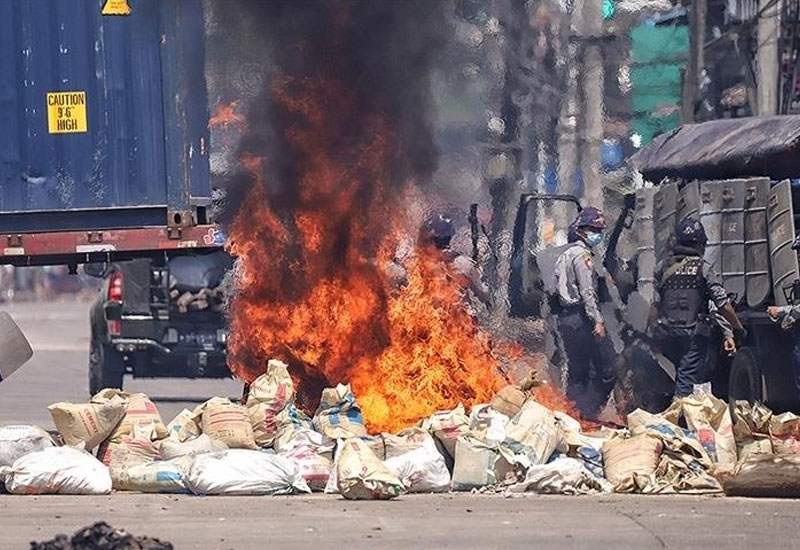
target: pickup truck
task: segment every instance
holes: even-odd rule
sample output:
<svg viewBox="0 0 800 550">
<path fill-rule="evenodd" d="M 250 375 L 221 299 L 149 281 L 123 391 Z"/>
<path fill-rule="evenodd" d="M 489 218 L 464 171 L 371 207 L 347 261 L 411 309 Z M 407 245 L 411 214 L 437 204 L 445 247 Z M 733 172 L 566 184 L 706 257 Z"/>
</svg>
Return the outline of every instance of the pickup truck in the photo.
<svg viewBox="0 0 800 550">
<path fill-rule="evenodd" d="M 85 268 L 88 272 L 104 276 L 104 283 L 91 309 L 90 318 L 89 390 L 92 395 L 106 387 L 122 388 L 124 375 L 149 378 L 162 377 L 221 378 L 231 376 L 226 363 L 227 324 L 223 309 L 233 259 L 222 250 L 208 254 L 176 257 L 164 263 L 145 258 L 103 266 L 92 265 Z"/>
</svg>

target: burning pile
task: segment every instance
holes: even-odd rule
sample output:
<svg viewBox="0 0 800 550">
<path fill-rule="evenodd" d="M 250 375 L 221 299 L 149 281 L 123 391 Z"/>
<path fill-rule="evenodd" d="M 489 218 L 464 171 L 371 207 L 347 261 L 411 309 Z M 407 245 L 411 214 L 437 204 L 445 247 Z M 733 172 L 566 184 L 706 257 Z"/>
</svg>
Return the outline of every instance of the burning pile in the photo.
<svg viewBox="0 0 800 550">
<path fill-rule="evenodd" d="M 265 371 L 269 358 L 287 361 L 299 388 L 298 405 L 312 411 L 324 386 L 350 382 L 363 407 L 368 428 L 373 432 L 399 430 L 438 410 L 488 401 L 504 383 L 490 341 L 463 308 L 464 281 L 449 271 L 439 251 L 419 244 L 404 266 L 409 284 L 394 289 L 384 272 L 402 238 L 417 232 L 407 215 L 407 190 L 430 177 L 435 149 L 426 123 L 427 77 L 439 8 L 426 1 L 349 5 L 325 2 L 300 8 L 270 3 L 269 16 L 281 11 L 285 25 L 276 30 L 277 59 L 282 71 L 238 123 L 247 127 L 239 155 L 246 174 L 237 184 L 241 200 L 234 200 L 228 234 L 231 252 L 240 258 L 237 293 L 232 306 L 230 365 L 235 374 L 249 382 Z"/>
</svg>

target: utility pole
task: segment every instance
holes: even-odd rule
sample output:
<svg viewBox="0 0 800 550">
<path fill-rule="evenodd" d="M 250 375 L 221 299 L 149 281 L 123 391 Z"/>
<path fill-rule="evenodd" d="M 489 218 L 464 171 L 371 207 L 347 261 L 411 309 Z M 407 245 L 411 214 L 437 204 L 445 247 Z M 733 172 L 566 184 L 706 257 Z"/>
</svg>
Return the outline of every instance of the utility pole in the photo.
<svg viewBox="0 0 800 550">
<path fill-rule="evenodd" d="M 584 121 L 582 141 L 581 161 L 582 175 L 585 187 L 584 197 L 587 203 L 603 207 L 603 189 L 601 175 L 601 149 L 604 133 L 604 87 L 603 58 L 601 48 L 603 25 L 602 4 L 600 0 L 583 0 L 576 3 L 576 8 L 581 10 L 580 42 L 583 47 L 583 68 L 581 79 L 584 112 L 583 117 Z"/>
<path fill-rule="evenodd" d="M 516 205 L 519 200 L 522 152 L 520 129 L 522 121 L 520 108 L 513 99 L 520 93 L 518 71 L 519 42 L 528 22 L 524 9 L 525 4 L 503 0 L 494 0 L 490 5 L 492 39 L 488 53 L 497 83 L 490 94 L 491 118 L 489 122 L 489 140 L 485 157 L 484 180 L 491 196 L 492 216 L 489 243 L 493 258 L 487 270 L 487 279 L 492 290 L 493 314 L 500 318 L 506 317 L 508 312 L 508 284 L 511 262 L 511 233 Z"/>
<path fill-rule="evenodd" d="M 701 72 L 703 71 L 705 63 L 704 57 L 706 30 L 707 0 L 692 0 L 689 16 L 690 48 L 689 64 L 684 76 L 682 111 L 682 123 L 694 122 L 695 117 L 695 109 L 698 99 L 698 92 Z"/>
<path fill-rule="evenodd" d="M 573 193 L 572 182 L 578 170 L 577 131 L 579 110 L 578 103 L 578 85 L 579 73 L 577 57 L 569 44 L 570 38 L 580 20 L 580 13 L 574 9 L 570 14 L 570 21 L 565 26 L 561 51 L 566 52 L 564 85 L 562 89 L 564 94 L 560 103 L 560 108 L 558 126 L 558 179 L 561 193 Z M 560 215 L 563 208 L 557 208 L 556 222 L 558 227 L 565 228 L 569 220 L 564 216 Z"/>
<path fill-rule="evenodd" d="M 779 58 L 780 16 L 782 5 L 781 0 L 759 0 L 759 17 L 757 23 L 757 112 L 760 117 L 778 114 Z"/>
</svg>

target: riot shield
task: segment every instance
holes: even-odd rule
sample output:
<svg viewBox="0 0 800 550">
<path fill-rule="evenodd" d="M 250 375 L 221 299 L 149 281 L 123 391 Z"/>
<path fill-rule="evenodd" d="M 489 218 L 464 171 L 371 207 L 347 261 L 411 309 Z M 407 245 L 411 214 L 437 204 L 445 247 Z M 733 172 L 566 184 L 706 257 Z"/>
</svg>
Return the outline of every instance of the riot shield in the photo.
<svg viewBox="0 0 800 550">
<path fill-rule="evenodd" d="M 703 225 L 708 238 L 705 255 L 705 259 L 713 266 L 714 270 L 718 273 L 722 272 L 721 253 L 721 242 L 722 188 L 721 182 L 717 181 L 705 181 L 700 183 L 700 197 L 701 201 L 700 210 L 700 220 Z"/>
<path fill-rule="evenodd" d="M 767 233 L 767 206 L 769 191 L 769 178 L 754 178 L 747 181 L 745 185 L 745 272 L 747 305 L 752 308 L 758 308 L 764 305 L 771 291 L 769 264 L 769 249 Z"/>
<path fill-rule="evenodd" d="M 684 185 L 679 192 L 677 210 L 677 223 L 687 218 L 691 217 L 695 219 L 699 219 L 700 199 L 699 183 L 695 180 Z"/>
<path fill-rule="evenodd" d="M 722 192 L 721 231 L 721 270 L 723 285 L 729 293 L 735 293 L 739 301 L 744 300 L 745 288 L 745 230 L 744 226 L 745 190 L 746 181 L 739 179 L 721 181 Z"/>
<path fill-rule="evenodd" d="M 636 196 L 634 226 L 634 233 L 636 237 L 637 255 L 637 289 L 648 302 L 652 302 L 654 289 L 654 277 L 656 264 L 654 252 L 653 204 L 656 190 L 652 188 L 637 189 Z"/>
<path fill-rule="evenodd" d="M 654 197 L 653 218 L 655 242 L 654 240 L 656 262 L 662 261 L 668 250 L 670 241 L 674 234 L 676 223 L 676 216 L 678 192 L 676 183 L 669 183 L 660 186 Z"/>
<path fill-rule="evenodd" d="M 798 261 L 796 252 L 790 248 L 795 236 L 794 219 L 791 190 L 791 185 L 788 180 L 784 180 L 770 189 L 768 204 L 768 234 L 774 301 L 776 305 L 787 305 L 787 299 L 784 293 L 784 289 L 790 287 L 798 277 Z"/>
</svg>

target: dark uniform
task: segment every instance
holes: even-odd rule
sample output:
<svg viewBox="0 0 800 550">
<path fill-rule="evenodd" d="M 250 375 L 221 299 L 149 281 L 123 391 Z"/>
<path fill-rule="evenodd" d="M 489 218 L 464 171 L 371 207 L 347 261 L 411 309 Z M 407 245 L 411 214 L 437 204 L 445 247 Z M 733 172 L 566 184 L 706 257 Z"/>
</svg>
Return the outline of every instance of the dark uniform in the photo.
<svg viewBox="0 0 800 550">
<path fill-rule="evenodd" d="M 703 259 L 703 255 L 706 238 L 702 225 L 694 219 L 685 219 L 677 228 L 677 242 L 671 255 L 656 272 L 658 314 L 655 325 L 651 327 L 652 333 L 662 352 L 676 367 L 676 381 L 674 395 L 678 397 L 689 395 L 693 390 L 693 386 L 707 381 L 706 361 L 709 344 L 712 318 L 709 312 L 709 302 L 720 310 L 730 301 L 727 294 L 711 264 Z"/>
<path fill-rule="evenodd" d="M 797 392 L 800 396 L 800 303 L 796 303 L 791 305 L 769 308 L 775 311 L 770 314 L 773 319 L 781 321 L 781 327 L 792 332 L 793 343 L 792 356 L 793 381 Z M 792 244 L 792 249 L 796 250 L 800 250 L 800 237 L 797 237 Z M 795 300 L 799 297 L 795 296 Z"/>
<path fill-rule="evenodd" d="M 567 356 L 568 364 L 567 397 L 574 402 L 584 418 L 595 418 L 607 400 L 615 382 L 613 365 L 614 351 L 610 340 L 606 335 L 598 336 L 594 331 L 596 326 L 605 326 L 597 301 L 597 278 L 594 268 L 591 247 L 586 232 L 598 233 L 606 227 L 601 211 L 590 207 L 582 211 L 570 228 L 570 239 L 572 243 L 558 258 L 555 265 L 555 278 L 558 296 L 557 318 L 559 330 Z"/>
</svg>

